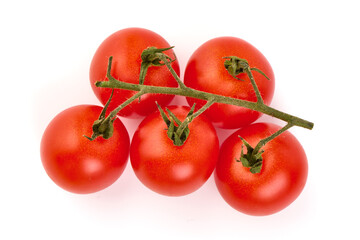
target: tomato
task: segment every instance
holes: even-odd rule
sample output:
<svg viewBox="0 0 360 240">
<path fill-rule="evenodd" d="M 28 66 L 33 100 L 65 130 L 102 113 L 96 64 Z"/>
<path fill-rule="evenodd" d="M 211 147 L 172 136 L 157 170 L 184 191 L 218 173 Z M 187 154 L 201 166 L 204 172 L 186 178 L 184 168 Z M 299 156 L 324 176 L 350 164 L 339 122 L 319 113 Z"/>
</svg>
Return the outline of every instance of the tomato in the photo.
<svg viewBox="0 0 360 240">
<path fill-rule="evenodd" d="M 257 98 L 248 76 L 244 73 L 239 74 L 237 77 L 245 81 L 238 80 L 230 75 L 224 66 L 224 61 L 223 57 L 234 56 L 247 60 L 250 66 L 260 69 L 270 80 L 258 72 L 252 71 L 256 83 L 265 104 L 269 105 L 273 97 L 275 82 L 274 74 L 269 63 L 262 53 L 249 43 L 241 39 L 233 37 L 220 37 L 208 41 L 199 47 L 191 56 L 185 69 L 184 82 L 188 87 L 203 91 L 226 96 L 255 102 Z M 243 127 L 253 122 L 261 116 L 259 112 L 236 106 L 216 103 L 204 112 L 213 123 L 217 127 L 230 129 Z M 188 103 L 192 106 L 195 101 L 198 109 L 204 105 L 205 101 L 187 98 Z"/>
<path fill-rule="evenodd" d="M 127 28 L 114 33 L 104 40 L 98 48 L 93 57 L 90 68 L 90 83 L 95 94 L 104 106 L 111 93 L 111 89 L 96 87 L 95 82 L 108 80 L 106 76 L 108 61 L 110 56 L 113 56 L 111 75 L 116 79 L 121 81 L 135 84 L 139 84 L 139 79 L 141 63 L 141 55 L 142 51 L 149 47 L 165 48 L 170 47 L 167 41 L 157 34 L 148 30 L 140 28 Z M 119 116 L 134 118 L 145 116 L 156 110 L 155 100 L 162 106 L 168 105 L 175 95 L 153 94 L 146 94 L 141 97 L 141 101 L 134 101 L 119 112 Z M 148 85 L 172 87 L 179 86 L 165 65 L 160 67 L 149 67 L 143 84 Z M 116 89 L 112 100 L 109 106 L 110 111 L 114 109 L 137 92 L 132 91 Z M 173 59 L 176 58 L 173 49 L 163 52 Z M 179 66 L 178 61 L 173 61 L 172 66 L 179 76 Z"/>
<path fill-rule="evenodd" d="M 124 170 L 128 159 L 130 142 L 128 132 L 122 123 L 118 118 L 114 122 L 114 132 L 112 138 L 105 140 L 101 136 L 92 141 L 87 139 L 82 135 L 91 136 L 93 123 L 99 116 L 102 110 L 100 106 L 86 105 L 79 105 L 67 109 L 58 114 L 48 125 L 42 137 L 41 144 L 41 157 L 42 163 L 49 177 L 60 187 L 70 192 L 83 194 L 97 192 L 109 186 L 117 180 Z"/>
<path fill-rule="evenodd" d="M 251 215 L 269 215 L 277 212 L 283 209 L 293 202 L 303 190 L 307 179 L 308 167 L 306 155 L 301 145 L 298 141 L 290 132 L 286 131 L 274 139 L 269 142 L 262 148 L 265 152 L 263 154 L 263 164 L 260 173 L 252 174 L 248 168 L 244 167 L 241 162 L 236 161 L 240 158 L 242 142 L 239 136 L 246 140 L 253 148 L 262 139 L 269 136 L 281 128 L 276 125 L 268 123 L 255 123 L 239 130 L 232 134 L 226 139 L 221 147 L 218 161 L 215 172 L 215 177 L 216 185 L 221 195 L 229 205 L 241 212 Z M 243 152 L 246 153 L 246 147 Z"/>
<path fill-rule="evenodd" d="M 150 189 L 158 193 L 169 196 L 179 196 L 188 194 L 193 192 L 199 188 L 205 183 L 212 173 L 216 164 L 219 148 L 219 142 L 214 128 L 211 123 L 205 116 L 201 115 L 194 119 L 189 125 L 190 134 L 182 146 L 175 146 L 171 139 L 167 136 L 166 125 L 161 116 L 158 110 L 143 120 L 134 134 L 130 149 L 130 160 L 135 173 L 139 180 Z M 191 108 L 185 106 L 170 106 L 169 108 L 182 122 Z"/>
</svg>

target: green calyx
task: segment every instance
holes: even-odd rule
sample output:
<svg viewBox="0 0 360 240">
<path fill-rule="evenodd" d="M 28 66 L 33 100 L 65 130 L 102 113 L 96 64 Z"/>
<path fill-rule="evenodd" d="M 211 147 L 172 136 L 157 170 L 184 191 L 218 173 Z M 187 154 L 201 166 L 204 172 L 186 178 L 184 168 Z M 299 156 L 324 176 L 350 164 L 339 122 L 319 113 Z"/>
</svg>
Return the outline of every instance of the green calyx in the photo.
<svg viewBox="0 0 360 240">
<path fill-rule="evenodd" d="M 254 174 L 256 173 L 260 173 L 262 166 L 263 160 L 262 155 L 264 152 L 264 150 L 256 150 L 244 139 L 240 136 L 239 136 L 243 143 L 241 151 L 241 154 L 240 159 L 236 159 L 237 162 L 241 162 L 244 167 L 250 168 L 250 172 Z M 243 149 L 244 144 L 247 149 L 247 153 L 245 155 Z"/>
<path fill-rule="evenodd" d="M 249 74 L 251 71 L 255 71 L 261 74 L 270 81 L 269 77 L 267 77 L 265 73 L 259 69 L 254 67 L 250 68 L 248 61 L 235 56 L 227 56 L 229 57 L 224 57 L 225 61 L 224 60 L 224 65 L 229 74 L 238 80 L 243 81 L 245 81 L 236 77 L 240 74 L 243 73 L 247 73 L 249 76 Z"/>
<path fill-rule="evenodd" d="M 110 116 L 106 117 L 105 118 L 106 111 L 111 100 L 113 95 L 114 89 L 113 89 L 109 99 L 107 103 L 105 105 L 98 119 L 94 121 L 94 123 L 92 127 L 93 133 L 91 137 L 86 136 L 84 135 L 88 140 L 92 141 L 96 138 L 100 136 L 101 136 L 105 139 L 108 139 L 113 136 L 114 128 L 113 124 L 116 118 L 111 118 Z"/>
<path fill-rule="evenodd" d="M 193 114 L 195 107 L 195 103 L 187 115 L 184 121 L 183 122 L 178 119 L 167 107 L 166 110 L 169 116 L 167 116 L 163 109 L 156 103 L 163 119 L 167 126 L 167 136 L 173 141 L 174 145 L 178 146 L 182 146 L 185 142 L 190 132 L 188 125 L 194 118 Z"/>
<path fill-rule="evenodd" d="M 142 52 L 141 57 L 142 60 L 140 72 L 139 83 L 141 85 L 143 85 L 147 71 L 150 66 L 162 66 L 166 64 L 165 61 L 167 61 L 170 63 L 174 62 L 177 59 L 171 59 L 170 57 L 163 53 L 164 52 L 173 48 L 174 48 L 173 45 L 172 47 L 166 48 L 162 48 L 150 47 L 146 49 Z"/>
<path fill-rule="evenodd" d="M 249 65 L 247 60 L 234 56 L 227 56 L 229 57 L 224 57 L 225 61 L 224 60 L 224 65 L 229 74 L 235 78 L 236 78 L 239 80 L 244 81 L 242 80 L 237 78 L 236 76 L 242 73 L 245 73 L 245 70 L 249 68 Z"/>
</svg>

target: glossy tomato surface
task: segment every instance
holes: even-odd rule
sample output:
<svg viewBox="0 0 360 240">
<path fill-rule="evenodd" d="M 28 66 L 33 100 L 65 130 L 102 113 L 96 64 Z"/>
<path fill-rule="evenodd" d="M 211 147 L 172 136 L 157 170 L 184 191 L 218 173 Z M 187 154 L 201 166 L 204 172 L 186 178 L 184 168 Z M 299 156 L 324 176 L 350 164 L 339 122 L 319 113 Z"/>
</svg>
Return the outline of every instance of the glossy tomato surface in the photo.
<svg viewBox="0 0 360 240">
<path fill-rule="evenodd" d="M 79 105 L 67 109 L 58 114 L 48 125 L 42 137 L 41 144 L 41 157 L 42 163 L 48 175 L 57 185 L 66 190 L 75 193 L 91 193 L 99 191 L 109 186 L 117 180 L 123 172 L 126 165 L 129 153 L 129 134 L 120 120 L 116 119 L 114 123 L 114 133 L 112 137 L 106 140 L 101 137 L 91 141 L 82 135 L 91 136 L 93 123 L 99 116 L 102 110 L 100 106 L 86 105 Z"/>
<path fill-rule="evenodd" d="M 100 81 L 107 81 L 106 75 L 109 57 L 113 56 L 111 75 L 116 79 L 126 82 L 135 84 L 139 84 L 139 78 L 141 62 L 141 54 L 145 49 L 149 47 L 166 48 L 171 46 L 166 40 L 156 33 L 146 29 L 138 28 L 128 28 L 115 32 L 103 41 L 96 51 L 93 57 L 90 68 L 90 83 L 95 94 L 104 106 L 111 93 L 111 89 L 101 88 L 95 86 L 95 82 Z M 134 118 L 146 116 L 156 110 L 155 100 L 162 106 L 168 105 L 174 96 L 161 94 L 146 94 L 141 97 L 141 101 L 134 101 L 119 112 L 119 116 Z M 144 84 L 158 86 L 177 87 L 177 83 L 169 71 L 166 66 L 155 67 L 153 66 L 148 69 Z M 112 110 L 136 93 L 134 91 L 115 89 L 113 97 L 108 109 Z M 174 61 L 171 65 L 179 76 L 179 66 L 178 61 Z M 173 49 L 163 52 L 173 59 L 176 58 Z"/>
<path fill-rule="evenodd" d="M 242 163 L 235 161 L 240 158 L 242 141 L 240 140 L 239 135 L 249 142 L 251 146 L 255 147 L 259 140 L 269 136 L 277 131 L 280 127 L 276 125 L 267 123 L 256 123 L 237 131 L 226 139 L 221 147 L 219 158 L 215 172 L 215 179 L 218 190 L 228 204 L 239 211 L 251 215 L 269 215 L 277 212 L 283 209 L 293 202 L 301 193 L 306 183 L 308 171 L 308 165 L 305 153 L 301 145 L 298 141 L 288 130 L 269 142 L 262 149 L 266 151 L 263 154 L 263 164 L 261 172 L 254 174 L 250 172 L 249 168 L 243 167 Z M 247 150 L 244 146 L 244 154 Z"/>
<path fill-rule="evenodd" d="M 261 70 L 272 80 L 268 80 L 258 72 L 252 71 L 255 80 L 265 104 L 269 105 L 273 96 L 275 84 L 275 80 L 273 71 L 269 63 L 263 54 L 253 46 L 247 42 L 239 38 L 231 37 L 219 37 L 208 41 L 199 47 L 191 56 L 186 67 L 184 78 L 184 82 L 187 86 L 198 90 L 226 96 L 255 102 L 257 99 L 249 78 L 245 73 L 241 73 L 237 77 L 245 81 L 240 81 L 234 78 L 229 74 L 224 66 L 224 61 L 223 57 L 234 56 L 247 60 L 250 66 Z M 260 117 L 261 113 L 244 108 L 226 104 L 214 103 L 205 113 L 216 127 L 231 129 L 243 127 L 253 122 Z M 198 109 L 204 105 L 204 101 L 188 98 L 186 98 L 191 107 L 195 101 Z"/>
<path fill-rule="evenodd" d="M 170 196 L 179 196 L 188 194 L 193 192 L 199 188 L 205 183 L 212 173 L 215 167 L 218 155 L 219 147 L 219 142 L 215 130 L 210 121 L 201 115 L 193 120 L 189 125 L 190 133 L 185 143 L 181 146 L 175 146 L 172 141 L 167 135 L 167 126 L 160 115 L 159 110 L 144 119 L 134 134 L 131 145 L 130 152 L 130 158 L 132 166 L 137 177 L 145 186 L 158 193 Z M 168 108 L 182 121 L 190 110 L 188 106 L 172 106 Z"/>
</svg>

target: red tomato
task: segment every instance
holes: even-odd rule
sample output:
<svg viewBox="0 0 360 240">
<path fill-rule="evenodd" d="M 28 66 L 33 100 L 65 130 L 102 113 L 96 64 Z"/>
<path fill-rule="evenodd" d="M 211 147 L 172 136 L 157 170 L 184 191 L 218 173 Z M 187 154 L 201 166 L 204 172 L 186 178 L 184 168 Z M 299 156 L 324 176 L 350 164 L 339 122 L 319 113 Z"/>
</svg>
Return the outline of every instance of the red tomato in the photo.
<svg viewBox="0 0 360 240">
<path fill-rule="evenodd" d="M 100 106 L 86 105 L 79 105 L 65 110 L 57 115 L 46 128 L 41 141 L 41 157 L 43 165 L 48 175 L 57 185 L 66 190 L 75 193 L 92 193 L 103 189 L 109 186 L 117 180 L 123 172 L 127 162 L 129 151 L 129 134 L 122 123 L 118 118 L 114 122 L 114 132 L 112 138 L 105 140 L 101 136 L 92 141 L 86 139 L 83 135 L 91 136 L 92 132 L 92 125 L 99 116 L 102 110 Z"/>
<path fill-rule="evenodd" d="M 298 141 L 288 130 L 269 142 L 262 149 L 266 151 L 263 154 L 263 164 L 261 172 L 254 174 L 250 172 L 249 168 L 243 167 L 242 163 L 236 160 L 240 158 L 242 141 L 240 140 L 239 136 L 243 137 L 251 146 L 255 147 L 259 140 L 269 136 L 277 131 L 280 127 L 276 125 L 267 123 L 257 123 L 248 126 L 237 131 L 225 140 L 221 148 L 218 161 L 215 172 L 215 179 L 218 190 L 228 204 L 239 211 L 251 215 L 269 215 L 277 212 L 283 209 L 293 202 L 303 190 L 307 179 L 308 167 L 306 155 L 301 145 Z M 247 150 L 244 146 L 244 154 Z"/>
<path fill-rule="evenodd" d="M 264 72 L 271 80 L 267 79 L 258 72 L 252 71 L 255 80 L 265 104 L 269 105 L 273 97 L 275 82 L 273 71 L 269 63 L 260 51 L 245 41 L 241 39 L 233 37 L 220 37 L 208 41 L 199 47 L 190 58 L 186 67 L 184 78 L 184 82 L 187 86 L 198 90 L 226 96 L 255 102 L 257 99 L 249 78 L 244 72 L 236 76 L 245 81 L 237 80 L 230 75 L 224 66 L 224 61 L 223 57 L 234 56 L 247 60 L 250 66 L 257 68 Z M 245 108 L 229 105 L 216 103 L 204 112 L 216 127 L 231 129 L 243 127 L 253 122 L 260 117 L 260 113 Z M 192 106 L 195 101 L 198 109 L 204 105 L 205 101 L 187 98 L 188 103 Z"/>
<path fill-rule="evenodd" d="M 103 41 L 97 50 L 92 60 L 90 68 L 90 82 L 93 90 L 98 99 L 105 105 L 111 93 L 111 89 L 101 88 L 95 86 L 95 82 L 100 81 L 107 81 L 106 74 L 109 57 L 113 55 L 111 74 L 114 78 L 125 82 L 139 84 L 139 78 L 141 62 L 141 55 L 142 51 L 149 47 L 165 48 L 170 47 L 167 41 L 157 34 L 149 30 L 138 28 L 128 28 L 116 32 Z M 121 116 L 134 118 L 148 115 L 157 109 L 155 101 L 164 106 L 170 103 L 174 96 L 173 95 L 151 94 L 146 94 L 141 97 L 141 102 L 134 101 L 118 113 Z M 165 65 L 160 67 L 149 67 L 145 78 L 144 85 L 164 86 L 171 87 L 179 86 Z M 132 91 L 116 89 L 112 100 L 108 109 L 111 111 L 137 92 Z M 179 76 L 179 68 L 178 61 L 174 61 L 171 65 Z M 176 54 L 171 50 L 163 52 L 174 59 Z"/>
<path fill-rule="evenodd" d="M 163 195 L 174 196 L 179 196 L 188 194 L 193 192 L 199 188 L 205 183 L 212 173 L 216 164 L 219 148 L 219 144 L 216 132 L 210 121 L 201 115 L 193 120 L 189 125 L 190 132 L 187 139 L 182 146 L 175 146 L 170 138 L 168 138 L 166 129 L 167 127 L 158 110 L 145 118 L 134 134 L 131 145 L 130 152 L 130 157 L 131 163 L 136 175 L 143 184 L 152 190 Z M 188 106 L 171 106 L 169 108 L 182 122 L 190 110 Z"/>
</svg>

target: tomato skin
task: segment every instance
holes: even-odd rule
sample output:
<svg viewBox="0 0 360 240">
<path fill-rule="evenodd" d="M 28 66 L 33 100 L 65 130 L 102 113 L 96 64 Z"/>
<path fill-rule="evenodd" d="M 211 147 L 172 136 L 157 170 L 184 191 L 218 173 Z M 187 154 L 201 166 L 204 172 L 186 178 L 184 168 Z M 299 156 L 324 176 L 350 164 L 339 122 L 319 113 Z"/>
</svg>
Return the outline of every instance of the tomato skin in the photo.
<svg viewBox="0 0 360 240">
<path fill-rule="evenodd" d="M 193 120 L 189 125 L 190 133 L 185 143 L 181 146 L 175 146 L 171 140 L 167 137 L 167 126 L 160 115 L 159 110 L 144 119 L 134 134 L 130 149 L 130 160 L 135 173 L 139 180 L 146 186 L 157 193 L 169 196 L 180 196 L 192 193 L 203 185 L 211 175 L 215 167 L 219 149 L 219 142 L 215 130 L 210 121 L 201 115 Z M 169 108 L 182 122 L 191 108 L 185 106 L 170 106 Z"/>
<path fill-rule="evenodd" d="M 138 84 L 139 80 L 141 61 L 141 55 L 142 51 L 149 47 L 166 48 L 170 46 L 166 40 L 156 33 L 146 29 L 138 28 L 128 28 L 115 32 L 103 41 L 96 51 L 93 57 L 90 68 L 90 83 L 95 94 L 104 106 L 111 93 L 111 89 L 95 87 L 96 81 L 107 81 L 106 75 L 109 57 L 113 55 L 111 74 L 114 78 L 124 82 Z M 137 118 L 145 116 L 156 110 L 155 100 L 162 106 L 168 105 L 174 97 L 173 95 L 155 94 L 146 94 L 141 97 L 141 102 L 134 101 L 126 107 L 121 110 L 117 115 L 132 118 Z M 149 67 L 144 83 L 146 85 L 175 87 L 179 86 L 165 65 L 160 67 Z M 135 94 L 137 92 L 126 90 L 115 89 L 113 98 L 108 108 L 110 111 L 116 108 L 123 102 Z M 178 61 L 176 61 L 171 64 L 178 76 L 180 71 Z M 172 49 L 164 52 L 173 59 L 176 57 Z"/>
<path fill-rule="evenodd" d="M 117 180 L 125 169 L 129 153 L 129 136 L 127 130 L 119 119 L 114 120 L 114 133 L 112 137 L 106 140 L 101 137 L 99 137 L 92 141 L 87 139 L 82 135 L 91 136 L 92 132 L 92 125 L 99 116 L 102 109 L 101 107 L 92 105 L 79 105 L 67 109 L 58 114 L 48 125 L 42 137 L 40 150 L 42 163 L 48 175 L 57 185 L 66 190 L 74 193 L 83 194 L 97 192 L 109 186 Z"/>
<path fill-rule="evenodd" d="M 261 172 L 253 175 L 248 168 L 243 167 L 241 162 L 235 160 L 240 158 L 242 142 L 238 136 L 240 135 L 254 147 L 258 141 L 268 136 L 277 131 L 280 127 L 276 125 L 268 123 L 255 123 L 239 130 L 234 133 L 225 140 L 221 147 L 218 161 L 215 172 L 215 180 L 217 188 L 224 199 L 229 205 L 239 211 L 250 215 L 261 216 L 273 214 L 283 209 L 292 203 L 301 193 L 306 183 L 308 171 L 308 165 L 305 153 L 301 145 L 298 141 L 288 130 L 269 142 L 262 148 L 266 151 L 263 154 L 263 164 Z M 244 148 L 244 153 L 246 152 L 246 148 Z"/>
<path fill-rule="evenodd" d="M 271 80 L 267 80 L 264 76 L 257 72 L 252 71 L 255 80 L 265 104 L 269 105 L 273 97 L 275 85 L 275 79 L 273 71 L 269 63 L 262 53 L 249 43 L 239 38 L 231 37 L 220 37 L 209 40 L 199 47 L 191 56 L 186 67 L 184 78 L 184 82 L 187 86 L 198 90 L 240 99 L 256 102 L 256 96 L 248 76 L 244 73 L 237 76 L 245 81 L 235 80 L 227 71 L 224 66 L 224 61 L 223 57 L 232 56 L 236 56 L 243 59 L 246 59 L 251 67 L 255 67 L 263 71 Z M 230 129 L 239 128 L 250 124 L 260 117 L 261 113 L 237 106 L 216 103 L 204 112 L 216 127 Z M 191 98 L 186 98 L 191 107 L 195 101 L 198 109 L 207 102 Z"/>
</svg>

